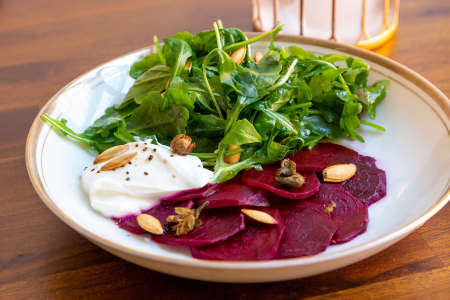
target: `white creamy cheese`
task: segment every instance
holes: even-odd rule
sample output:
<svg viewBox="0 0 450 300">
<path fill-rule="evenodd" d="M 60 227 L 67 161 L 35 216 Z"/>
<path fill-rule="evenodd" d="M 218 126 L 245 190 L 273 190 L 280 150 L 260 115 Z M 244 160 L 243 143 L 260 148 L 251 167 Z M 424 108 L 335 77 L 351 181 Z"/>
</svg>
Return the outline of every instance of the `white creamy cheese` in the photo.
<svg viewBox="0 0 450 300">
<path fill-rule="evenodd" d="M 99 170 L 107 161 L 87 167 L 83 172 L 81 178 L 83 188 L 88 195 L 91 207 L 108 217 L 117 217 L 137 213 L 158 203 L 160 198 L 182 190 L 202 187 L 212 179 L 213 172 L 203 168 L 200 160 L 194 156 L 183 156 L 172 153 L 169 147 L 151 144 L 150 141 L 131 143 L 127 152 L 138 152 L 137 156 L 129 163 L 122 167 L 108 171 Z"/>
</svg>

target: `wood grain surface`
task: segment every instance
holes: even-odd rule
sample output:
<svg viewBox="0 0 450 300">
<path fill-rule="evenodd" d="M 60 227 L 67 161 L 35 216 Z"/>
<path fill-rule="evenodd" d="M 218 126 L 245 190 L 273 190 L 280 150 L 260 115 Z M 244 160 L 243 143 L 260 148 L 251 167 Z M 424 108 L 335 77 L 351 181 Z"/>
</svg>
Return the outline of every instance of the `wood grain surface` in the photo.
<svg viewBox="0 0 450 300">
<path fill-rule="evenodd" d="M 64 224 L 45 207 L 32 188 L 25 169 L 24 152 L 26 135 L 33 119 L 42 105 L 61 87 L 79 74 L 119 55 L 150 44 L 154 33 L 162 37 L 184 30 L 195 32 L 211 27 L 212 21 L 219 17 L 227 24 L 251 31 L 251 1 L 187 0 L 105 0 L 101 1 L 83 0 L 72 1 L 54 0 L 0 0 L 0 250 L 0 299 L 71 298 L 142 299 L 300 299 L 305 298 L 322 299 L 450 299 L 450 206 L 446 207 L 421 228 L 400 242 L 375 256 L 353 265 L 336 271 L 308 278 L 277 283 L 255 284 L 224 284 L 201 282 L 173 277 L 144 269 L 126 262 L 96 247 Z M 446 94 L 450 95 L 450 1 L 436 0 L 402 1 L 399 31 L 395 40 L 379 51 L 419 72 L 435 84 Z"/>
</svg>

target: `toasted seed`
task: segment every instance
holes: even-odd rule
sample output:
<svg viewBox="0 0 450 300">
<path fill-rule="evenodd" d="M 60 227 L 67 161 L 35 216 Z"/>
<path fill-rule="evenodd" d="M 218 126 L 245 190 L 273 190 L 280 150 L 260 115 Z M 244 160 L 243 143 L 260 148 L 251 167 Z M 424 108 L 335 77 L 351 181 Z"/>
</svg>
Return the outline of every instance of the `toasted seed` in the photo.
<svg viewBox="0 0 450 300">
<path fill-rule="evenodd" d="M 249 209 L 241 209 L 241 212 L 252 219 L 259 222 L 267 224 L 278 224 L 278 221 L 273 217 L 269 214 L 265 212 L 257 210 Z"/>
<path fill-rule="evenodd" d="M 188 61 L 188 63 L 187 61 L 184 67 L 184 70 L 190 70 L 192 66 L 192 62 Z"/>
<path fill-rule="evenodd" d="M 137 152 L 132 152 L 130 153 L 126 153 L 119 156 L 115 157 L 109 161 L 100 168 L 101 171 L 113 170 L 117 168 L 121 167 L 130 162 L 137 154 Z"/>
<path fill-rule="evenodd" d="M 162 235 L 164 231 L 162 227 L 161 223 L 158 219 L 151 215 L 147 214 L 139 214 L 136 218 L 137 222 L 140 227 L 146 231 L 156 235 Z"/>
<path fill-rule="evenodd" d="M 229 164 L 233 164 L 239 162 L 241 154 L 240 152 L 238 153 L 224 157 L 224 161 Z M 230 144 L 228 147 L 228 151 L 229 150 L 240 148 L 240 146 L 238 145 L 234 145 Z"/>
<path fill-rule="evenodd" d="M 117 155 L 122 153 L 128 150 L 129 149 L 129 145 L 128 144 L 124 144 L 124 145 L 115 146 L 108 149 L 103 152 L 99 155 L 97 157 L 94 161 L 94 164 L 100 163 L 101 162 L 106 161 L 112 158 Z"/>
<path fill-rule="evenodd" d="M 352 163 L 348 164 L 338 164 L 330 166 L 326 168 L 322 171 L 324 181 L 327 182 L 342 182 L 351 178 L 356 173 L 357 169 L 356 165 Z"/>
<path fill-rule="evenodd" d="M 258 51 L 258 52 L 255 53 L 255 56 L 254 59 L 257 64 L 263 57 L 263 53 Z"/>
<path fill-rule="evenodd" d="M 242 63 L 246 55 L 246 48 L 245 46 L 236 50 L 231 54 L 231 58 L 235 63 L 240 64 Z"/>
</svg>

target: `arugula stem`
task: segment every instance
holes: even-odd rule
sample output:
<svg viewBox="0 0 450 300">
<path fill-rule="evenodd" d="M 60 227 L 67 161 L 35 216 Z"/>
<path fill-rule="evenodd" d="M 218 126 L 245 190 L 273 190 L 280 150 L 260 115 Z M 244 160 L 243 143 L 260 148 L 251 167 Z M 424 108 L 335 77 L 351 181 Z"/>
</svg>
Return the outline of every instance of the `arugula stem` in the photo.
<svg viewBox="0 0 450 300">
<path fill-rule="evenodd" d="M 220 32 L 218 28 L 218 26 L 216 22 L 214 22 L 213 25 L 216 37 L 217 46 L 218 50 L 219 48 L 218 53 L 220 57 L 222 65 L 224 62 L 224 58 L 222 52 L 222 46 Z"/>
<path fill-rule="evenodd" d="M 166 61 L 162 53 L 162 50 L 157 37 L 158 36 L 154 35 L 153 40 L 154 40 L 154 44 L 157 51 L 157 53 L 159 57 L 162 64 L 166 65 Z"/>
<path fill-rule="evenodd" d="M 215 161 L 202 161 L 202 166 L 207 167 L 213 166 L 215 165 Z"/>
<path fill-rule="evenodd" d="M 197 157 L 202 160 L 216 159 L 217 155 L 216 153 L 191 153 L 189 154 Z M 233 148 L 235 149 L 228 150 L 225 154 L 225 156 L 228 156 L 243 152 L 241 148 Z"/>
<path fill-rule="evenodd" d="M 222 48 L 221 39 L 219 30 L 218 26 L 216 22 L 214 22 L 213 25 L 216 37 L 217 44 L 217 48 L 221 50 Z"/>
<path fill-rule="evenodd" d="M 365 120 L 363 120 L 361 118 L 360 122 L 361 124 L 372 127 L 380 131 L 385 132 L 386 130 L 385 128 L 381 126 Z"/>
<path fill-rule="evenodd" d="M 206 72 L 206 68 L 208 64 L 212 57 L 212 55 L 218 51 L 217 47 L 216 49 L 213 49 L 205 58 L 203 62 L 202 68 L 202 72 L 203 78 L 209 94 L 213 102 L 217 112 L 220 118 L 224 119 L 220 108 L 215 97 L 211 87 L 208 80 Z"/>
<path fill-rule="evenodd" d="M 288 112 L 297 110 L 301 108 L 304 108 L 312 106 L 312 102 L 304 102 L 306 103 L 297 104 L 281 108 L 279 111 L 282 112 Z"/>
<path fill-rule="evenodd" d="M 226 134 L 234 124 L 238 118 L 242 109 L 242 104 L 245 99 L 245 97 L 240 95 L 236 102 L 232 109 L 232 110 L 228 117 L 227 123 L 225 127 L 224 134 Z"/>
<path fill-rule="evenodd" d="M 92 146 L 93 142 L 89 139 L 85 138 L 82 136 L 76 133 L 66 126 L 60 121 L 58 121 L 45 114 L 40 115 L 41 119 L 48 123 L 54 128 L 58 130 L 62 134 L 70 137 L 77 141 L 85 143 Z"/>
<path fill-rule="evenodd" d="M 296 64 L 297 64 L 298 60 L 296 57 L 292 62 L 290 66 L 288 68 L 285 74 L 279 79 L 277 83 L 275 83 L 272 87 L 268 88 L 268 91 L 270 91 L 274 90 L 282 85 L 288 80 L 290 76 L 293 72 Z"/>
<path fill-rule="evenodd" d="M 319 110 L 316 109 L 312 109 L 308 111 L 308 114 L 315 115 L 322 115 L 322 112 Z"/>
<path fill-rule="evenodd" d="M 242 47 L 256 42 L 263 39 L 268 36 L 272 34 L 276 34 L 277 33 L 282 29 L 284 25 L 283 24 L 279 24 L 274 28 L 273 29 L 262 34 L 253 38 L 233 44 L 229 45 L 224 47 L 223 50 L 227 51 L 230 50 L 234 50 Z"/>
<path fill-rule="evenodd" d="M 217 22 L 219 29 L 223 29 L 223 25 L 221 19 L 218 19 Z"/>
</svg>

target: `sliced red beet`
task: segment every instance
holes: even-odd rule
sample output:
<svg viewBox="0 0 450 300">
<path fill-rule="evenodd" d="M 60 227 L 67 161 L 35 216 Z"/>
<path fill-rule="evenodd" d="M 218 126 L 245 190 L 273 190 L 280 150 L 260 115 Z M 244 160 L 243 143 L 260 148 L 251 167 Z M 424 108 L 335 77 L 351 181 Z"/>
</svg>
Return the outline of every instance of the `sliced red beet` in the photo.
<svg viewBox="0 0 450 300">
<path fill-rule="evenodd" d="M 357 152 L 353 150 L 340 145 L 335 144 L 331 143 L 320 143 L 312 149 L 304 149 L 298 152 L 289 159 L 291 159 L 296 162 L 297 171 L 305 171 L 320 172 L 327 167 L 335 164 L 348 163 L 357 163 L 359 156 Z"/>
<path fill-rule="evenodd" d="M 375 159 L 368 156 L 361 156 L 357 163 L 357 172 L 353 177 L 342 184 L 345 190 L 364 203 L 368 206 L 381 199 L 386 196 L 386 175 L 384 170 L 377 168 Z"/>
<path fill-rule="evenodd" d="M 198 205 L 200 205 L 207 201 L 209 201 L 207 208 L 217 208 L 233 206 L 247 206 L 268 207 L 269 203 L 265 196 L 264 192 L 257 189 L 252 188 L 243 184 L 239 182 L 227 182 L 222 184 L 219 190 L 212 195 L 201 199 L 197 200 Z"/>
<path fill-rule="evenodd" d="M 321 184 L 320 189 L 318 194 L 311 198 L 311 201 L 320 204 L 323 210 L 327 207 L 335 206 L 329 214 L 336 226 L 336 231 L 332 239 L 332 244 L 340 244 L 351 240 L 362 233 L 366 231 L 368 220 L 368 209 L 365 204 L 354 197 L 349 193 L 339 184 Z"/>
<path fill-rule="evenodd" d="M 286 188 L 280 185 L 276 180 L 276 172 L 280 165 L 269 165 L 267 166 L 263 166 L 263 171 L 259 171 L 255 169 L 244 171 L 242 175 L 242 181 L 247 185 L 263 189 L 271 192 L 279 196 L 290 199 L 305 199 L 317 193 L 319 189 L 320 183 L 317 177 L 314 173 L 300 173 L 305 179 L 304 185 L 299 188 Z"/>
<path fill-rule="evenodd" d="M 273 258 L 277 251 L 284 227 L 278 211 L 275 209 L 262 208 L 261 210 L 267 212 L 280 222 L 275 225 L 264 224 L 246 220 L 246 229 L 226 240 L 213 245 L 202 247 L 192 247 L 191 250 L 193 258 L 217 260 L 268 260 Z"/>
<path fill-rule="evenodd" d="M 241 231 L 245 228 L 244 218 L 239 209 L 235 208 L 227 208 L 229 209 L 211 210 L 204 210 L 199 218 L 202 222 L 200 226 L 187 234 L 176 236 L 174 232 L 171 231 L 163 235 L 157 236 L 156 235 L 152 236 L 153 240 L 159 243 L 172 245 L 195 246 L 201 246 L 208 245 L 225 240 Z"/>
<path fill-rule="evenodd" d="M 173 206 L 171 205 L 158 204 L 149 209 L 143 211 L 140 213 L 146 213 L 151 215 L 159 219 L 164 228 L 167 227 L 167 223 L 166 218 L 170 215 L 174 215 L 174 209 L 176 206 L 181 207 L 193 208 L 193 201 L 186 201 Z M 136 220 L 137 213 L 132 215 L 123 216 L 118 218 L 114 217 L 112 218 L 119 227 L 132 233 L 137 234 L 144 234 L 149 232 L 142 229 L 138 224 Z"/>
<path fill-rule="evenodd" d="M 209 196 L 213 194 L 219 189 L 220 185 L 221 184 L 208 184 L 200 188 L 190 189 L 181 191 L 168 196 L 164 197 L 159 200 L 162 202 L 171 203 L 175 203 L 184 201 L 188 200 L 192 200 Z"/>
<path fill-rule="evenodd" d="M 291 201 L 279 207 L 280 214 L 285 225 L 284 233 L 281 239 L 276 258 L 287 258 L 313 255 L 324 251 L 329 245 L 336 228 L 334 223 L 328 215 L 323 210 L 321 205 L 307 201 L 295 202 Z"/>
</svg>

